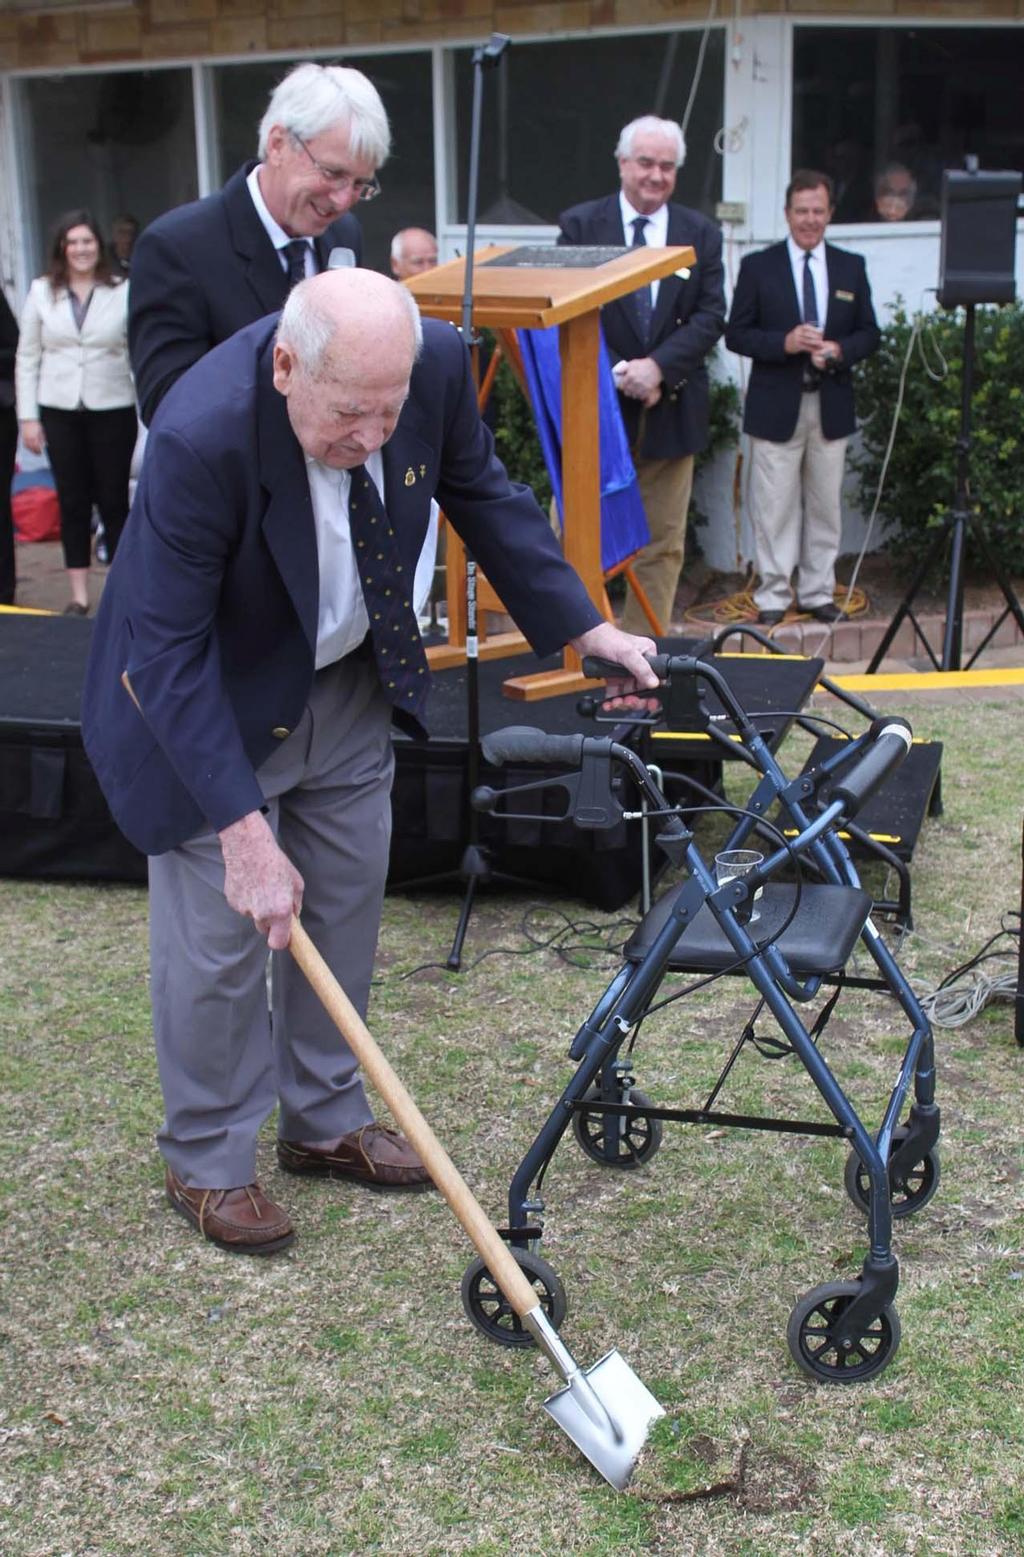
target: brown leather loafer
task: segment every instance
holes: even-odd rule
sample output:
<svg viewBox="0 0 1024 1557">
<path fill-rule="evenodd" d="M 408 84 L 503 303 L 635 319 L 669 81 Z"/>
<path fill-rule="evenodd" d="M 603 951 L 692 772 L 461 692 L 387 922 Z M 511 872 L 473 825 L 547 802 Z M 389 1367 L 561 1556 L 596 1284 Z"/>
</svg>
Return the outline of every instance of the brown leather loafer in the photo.
<svg viewBox="0 0 1024 1557">
<path fill-rule="evenodd" d="M 277 1147 L 278 1162 L 283 1170 L 292 1174 L 332 1179 L 351 1179 L 372 1189 L 384 1191 L 422 1191 L 431 1187 L 431 1180 L 419 1157 L 403 1135 L 374 1121 L 342 1137 L 338 1145 L 330 1149 L 313 1148 L 300 1143 L 278 1140 Z"/>
<path fill-rule="evenodd" d="M 258 1183 L 227 1189 L 186 1187 L 168 1166 L 166 1173 L 166 1195 L 171 1206 L 197 1229 L 203 1237 L 230 1252 L 257 1255 L 269 1255 L 285 1248 L 293 1242 L 295 1234 L 288 1214 L 265 1196 Z"/>
</svg>

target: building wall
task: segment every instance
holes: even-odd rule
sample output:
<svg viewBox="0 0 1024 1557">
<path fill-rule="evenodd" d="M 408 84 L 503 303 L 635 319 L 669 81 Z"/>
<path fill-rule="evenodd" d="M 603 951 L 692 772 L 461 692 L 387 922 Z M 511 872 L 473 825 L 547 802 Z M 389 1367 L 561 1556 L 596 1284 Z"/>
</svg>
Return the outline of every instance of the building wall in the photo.
<svg viewBox="0 0 1024 1557">
<path fill-rule="evenodd" d="M 708 0 L 261 0 L 111 0 L 111 4 L 45 0 L 45 9 L 35 8 L 32 0 L 8 0 L 0 9 L 0 70 L 22 70 L 252 54 L 454 41 L 479 38 L 494 30 L 517 34 L 660 26 L 705 19 Z M 747 7 L 740 26 L 759 16 L 882 18 L 1007 21 L 1024 18 L 1024 0 L 799 0 L 759 0 Z"/>
</svg>

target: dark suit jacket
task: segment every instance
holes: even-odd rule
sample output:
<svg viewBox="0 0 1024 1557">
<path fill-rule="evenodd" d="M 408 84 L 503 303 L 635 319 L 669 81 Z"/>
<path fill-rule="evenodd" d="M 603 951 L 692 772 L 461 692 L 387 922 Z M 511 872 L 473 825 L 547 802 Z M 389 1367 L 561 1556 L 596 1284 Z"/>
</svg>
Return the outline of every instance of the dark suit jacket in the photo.
<svg viewBox="0 0 1024 1557">
<path fill-rule="evenodd" d="M 218 830 L 264 804 L 255 770 L 277 746 L 274 727 L 294 728 L 306 704 L 314 676 L 319 584 L 314 519 L 304 456 L 271 376 L 275 316 L 248 327 L 206 355 L 167 396 L 152 425 L 139 489 L 99 606 L 83 694 L 82 738 L 120 829 L 145 853 L 163 853 L 207 826 Z M 387 505 L 407 576 L 412 579 L 435 495 L 539 654 L 549 653 L 601 620 L 576 575 L 565 562 L 547 520 L 526 488 L 511 485 L 479 416 L 467 353 L 451 325 L 425 320 L 425 342 L 397 428 L 383 451 Z"/>
<path fill-rule="evenodd" d="M 741 264 L 726 333 L 728 349 L 754 359 L 746 397 L 743 428 L 749 435 L 783 443 L 793 435 L 800 409 L 803 379 L 810 358 L 804 353 L 786 355 L 784 342 L 787 332 L 802 321 L 802 308 L 796 292 L 786 241 L 745 257 Z M 823 375 L 820 388 L 822 429 L 826 439 L 849 437 L 856 425 L 851 367 L 877 349 L 880 339 L 863 258 L 826 243 L 828 305 L 823 335 L 841 345 L 843 356 L 839 371 Z"/>
<path fill-rule="evenodd" d="M 5 295 L 0 288 L 0 410 L 13 410 L 15 403 L 14 376 L 16 354 L 19 336 L 18 324 Z"/>
<path fill-rule="evenodd" d="M 605 305 L 601 315 L 602 328 L 612 360 L 652 357 L 664 373 L 661 400 L 645 413 L 637 400 L 620 395 L 619 401 L 630 443 L 637 458 L 676 458 L 701 451 L 708 440 L 709 392 L 705 359 L 723 332 L 726 312 L 722 260 L 722 236 L 718 227 L 700 213 L 677 204 L 669 204 L 668 245 L 692 245 L 698 256 L 687 280 L 674 274 L 660 281 L 649 340 L 642 339 L 635 307 L 630 296 Z M 561 215 L 559 244 L 624 245 L 632 239 L 624 233 L 618 194 L 571 208 Z"/>
<path fill-rule="evenodd" d="M 254 162 L 239 169 L 218 192 L 163 214 L 140 235 L 132 252 L 129 310 L 129 349 L 142 419 L 148 425 L 164 395 L 181 374 L 208 351 L 244 327 L 283 307 L 288 289 L 287 275 L 254 206 L 245 182 Z M 321 270 L 326 267 L 331 248 L 350 247 L 361 258 L 361 232 L 357 221 L 346 213 L 313 242 Z"/>
</svg>

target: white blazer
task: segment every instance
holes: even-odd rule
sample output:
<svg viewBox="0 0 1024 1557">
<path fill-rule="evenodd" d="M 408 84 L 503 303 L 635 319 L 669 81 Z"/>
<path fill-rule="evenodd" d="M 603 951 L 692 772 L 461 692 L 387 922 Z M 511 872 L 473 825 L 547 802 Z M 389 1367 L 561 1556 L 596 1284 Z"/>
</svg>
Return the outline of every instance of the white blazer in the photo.
<svg viewBox="0 0 1024 1557">
<path fill-rule="evenodd" d="M 40 405 L 65 410 L 79 409 L 108 410 L 135 404 L 135 392 L 128 359 L 127 332 L 128 284 L 117 280 L 113 286 L 96 285 L 80 332 L 76 326 L 68 288 L 60 287 L 55 296 L 48 277 L 33 280 L 22 311 L 15 372 L 18 420 L 38 420 Z"/>
</svg>

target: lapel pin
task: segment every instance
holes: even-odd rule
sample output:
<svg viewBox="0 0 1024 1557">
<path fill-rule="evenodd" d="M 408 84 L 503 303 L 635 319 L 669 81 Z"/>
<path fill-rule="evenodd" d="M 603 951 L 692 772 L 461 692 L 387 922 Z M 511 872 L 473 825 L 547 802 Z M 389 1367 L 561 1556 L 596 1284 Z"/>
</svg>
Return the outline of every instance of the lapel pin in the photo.
<svg viewBox="0 0 1024 1557">
<path fill-rule="evenodd" d="M 426 468 L 425 464 L 421 464 L 419 468 L 420 477 L 425 479 L 426 473 Z"/>
<path fill-rule="evenodd" d="M 409 467 L 406 472 L 404 480 L 405 487 L 409 487 L 415 484 L 416 477 L 412 467 Z"/>
</svg>

